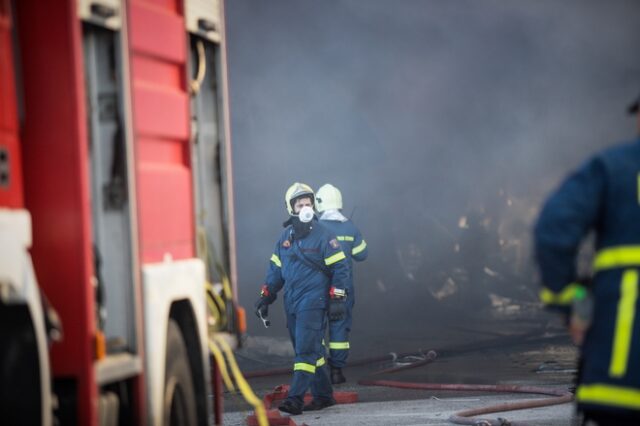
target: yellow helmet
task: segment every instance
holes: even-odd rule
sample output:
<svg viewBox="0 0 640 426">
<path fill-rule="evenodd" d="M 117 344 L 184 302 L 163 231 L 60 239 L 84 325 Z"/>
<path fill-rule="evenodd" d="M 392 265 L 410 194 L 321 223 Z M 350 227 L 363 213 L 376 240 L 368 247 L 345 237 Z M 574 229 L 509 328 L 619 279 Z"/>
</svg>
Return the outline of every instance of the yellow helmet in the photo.
<svg viewBox="0 0 640 426">
<path fill-rule="evenodd" d="M 310 186 L 303 183 L 296 182 L 287 189 L 285 196 L 285 203 L 287 210 L 290 215 L 295 215 L 293 207 L 297 198 L 307 196 L 311 198 L 312 203 L 315 203 L 315 199 L 313 190 Z"/>
<path fill-rule="evenodd" d="M 316 202 L 318 212 L 322 212 L 326 210 L 335 209 L 342 209 L 343 205 L 341 192 L 337 188 L 330 184 L 326 184 L 318 189 L 316 198 L 317 204 Z"/>
</svg>

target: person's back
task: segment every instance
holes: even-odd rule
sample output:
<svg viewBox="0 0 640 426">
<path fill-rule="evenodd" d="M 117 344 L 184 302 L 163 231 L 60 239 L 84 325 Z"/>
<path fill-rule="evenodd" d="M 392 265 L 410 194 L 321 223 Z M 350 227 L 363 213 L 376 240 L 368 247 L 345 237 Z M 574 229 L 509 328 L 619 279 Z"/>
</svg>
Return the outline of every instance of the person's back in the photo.
<svg viewBox="0 0 640 426">
<path fill-rule="evenodd" d="M 596 421 L 598 425 L 611 424 L 640 424 L 640 343 L 640 317 L 635 314 L 639 306 L 638 291 L 638 279 L 640 268 L 640 137 L 634 142 L 614 147 L 598 154 L 567 179 L 545 204 L 535 228 L 536 257 L 541 270 L 544 287 L 541 296 L 546 305 L 573 307 L 571 330 L 575 342 L 582 345 L 582 355 L 576 399 L 586 418 Z M 593 280 L 586 288 L 576 283 L 575 261 L 580 242 L 593 229 L 596 234 L 596 253 L 593 266 Z M 593 300 L 593 309 L 588 300 Z"/>
<path fill-rule="evenodd" d="M 367 245 L 359 230 L 352 221 L 348 219 L 341 213 L 342 205 L 342 196 L 339 190 L 331 184 L 325 184 L 317 191 L 317 209 L 320 214 L 320 223 L 331 231 L 337 238 L 342 247 L 343 251 L 349 260 L 350 270 L 350 276 L 345 286 L 347 292 L 346 313 L 342 320 L 329 320 L 329 345 L 330 353 L 329 364 L 331 368 L 331 379 L 333 384 L 343 383 L 347 380 L 342 373 L 342 369 L 346 364 L 350 348 L 349 335 L 352 323 L 352 313 L 355 302 L 355 287 L 353 283 L 353 269 L 352 260 L 361 261 L 365 260 L 368 255 Z"/>
</svg>

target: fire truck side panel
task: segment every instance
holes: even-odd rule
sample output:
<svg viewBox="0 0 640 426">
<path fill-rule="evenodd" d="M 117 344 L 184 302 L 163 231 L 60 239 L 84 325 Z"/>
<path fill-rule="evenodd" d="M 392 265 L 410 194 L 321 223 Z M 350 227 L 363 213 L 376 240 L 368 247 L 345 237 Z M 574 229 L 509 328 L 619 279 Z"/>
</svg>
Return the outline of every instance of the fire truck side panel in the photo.
<svg viewBox="0 0 640 426">
<path fill-rule="evenodd" d="M 189 158 L 189 98 L 186 88 L 186 35 L 184 19 L 180 2 L 174 1 L 155 2 L 140 0 L 133 0 L 128 3 L 130 40 L 133 87 L 133 115 L 136 150 L 141 256 L 143 263 L 159 262 L 167 253 L 174 259 L 187 259 L 195 256 L 191 168 Z"/>
<path fill-rule="evenodd" d="M 187 347 L 199 424 L 208 424 L 208 396 L 210 392 L 204 283 L 206 279 L 204 265 L 195 255 L 194 202 L 189 142 L 190 138 L 189 97 L 186 84 L 187 38 L 181 2 L 132 0 L 128 4 L 128 23 L 130 47 L 134 137 L 142 270 L 142 294 L 145 340 L 145 372 L 148 425 L 162 425 L 166 398 L 165 392 L 169 322 L 177 324 Z"/>
<path fill-rule="evenodd" d="M 14 73 L 14 63 L 12 55 L 12 22 L 8 0 L 0 0 L 0 91 L 1 95 L 0 100 L 0 206 L 11 208 L 20 208 L 24 205 L 22 184 L 21 163 L 19 146 L 17 108 Z"/>
<path fill-rule="evenodd" d="M 97 418 L 97 391 L 93 362 L 95 322 L 94 317 L 94 297 L 90 279 L 93 275 L 90 222 L 89 180 L 87 166 L 87 137 L 81 37 L 74 1 L 43 2 L 39 0 L 22 0 L 16 3 L 23 75 L 25 114 L 23 141 L 25 203 L 33 217 L 33 256 L 38 280 L 60 315 L 64 328 L 64 340 L 52 347 L 51 356 L 54 377 L 73 379 L 73 394 L 77 399 L 76 424 L 93 424 Z"/>
</svg>

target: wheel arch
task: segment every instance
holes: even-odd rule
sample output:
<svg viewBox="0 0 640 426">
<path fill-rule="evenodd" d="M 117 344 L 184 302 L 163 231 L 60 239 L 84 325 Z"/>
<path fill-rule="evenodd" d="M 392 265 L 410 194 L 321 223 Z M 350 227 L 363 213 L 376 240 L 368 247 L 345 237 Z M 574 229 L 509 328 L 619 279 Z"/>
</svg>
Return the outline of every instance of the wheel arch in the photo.
<svg viewBox="0 0 640 426">
<path fill-rule="evenodd" d="M 210 392 L 208 355 L 207 350 L 206 304 L 204 287 L 205 279 L 205 265 L 198 259 L 188 259 L 143 265 L 142 272 L 145 342 L 145 376 L 147 395 L 148 425 L 162 426 L 162 415 L 164 391 L 168 325 L 170 318 L 177 322 L 186 344 L 197 397 L 197 407 L 199 424 L 204 419 L 205 424 L 212 410 L 208 396 Z"/>
</svg>

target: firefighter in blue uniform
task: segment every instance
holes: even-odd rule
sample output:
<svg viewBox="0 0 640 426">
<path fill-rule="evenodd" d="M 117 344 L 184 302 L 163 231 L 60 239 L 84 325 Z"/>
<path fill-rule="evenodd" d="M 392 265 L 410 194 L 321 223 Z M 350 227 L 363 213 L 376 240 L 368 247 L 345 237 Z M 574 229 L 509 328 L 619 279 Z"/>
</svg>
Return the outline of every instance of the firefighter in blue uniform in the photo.
<svg viewBox="0 0 640 426">
<path fill-rule="evenodd" d="M 368 255 L 367 245 L 360 232 L 353 222 L 345 217 L 340 211 L 343 206 L 341 192 L 331 184 L 325 184 L 316 192 L 316 207 L 320 215 L 320 223 L 336 235 L 351 266 L 352 260 L 361 261 L 365 260 Z M 331 380 L 333 384 L 345 383 L 346 379 L 341 370 L 346 364 L 350 347 L 349 338 L 352 322 L 352 312 L 355 301 L 355 295 L 353 281 L 353 270 L 350 266 L 350 276 L 345 288 L 347 293 L 346 308 L 346 315 L 340 320 L 329 321 L 329 346 L 330 352 L 329 363 L 331 370 Z"/>
<path fill-rule="evenodd" d="M 349 263 L 335 236 L 319 224 L 313 213 L 314 193 L 310 186 L 295 182 L 286 192 L 285 201 L 290 217 L 285 223 L 286 227 L 275 246 L 260 297 L 256 303 L 256 315 L 266 317 L 268 313 L 268 306 L 276 300 L 277 294 L 284 286 L 284 303 L 289 333 L 295 352 L 293 377 L 288 396 L 278 408 L 290 414 L 299 414 L 304 410 L 317 410 L 336 404 L 324 356 L 323 335 L 326 328 L 327 310 L 331 319 L 344 317 L 346 296 L 345 288 L 349 275 Z M 313 396 L 312 403 L 303 406 L 303 397 L 309 387 Z"/>
<path fill-rule="evenodd" d="M 535 228 L 535 252 L 543 283 L 541 298 L 544 303 L 564 309 L 570 314 L 569 328 L 574 341 L 581 346 L 581 358 L 576 396 L 578 408 L 583 414 L 585 422 L 593 422 L 599 425 L 640 425 L 640 322 L 638 290 L 640 266 L 640 137 L 633 142 L 608 149 L 596 155 L 570 176 L 546 202 Z M 577 252 L 581 241 L 592 229 L 596 235 L 596 253 L 593 265 L 593 277 L 587 286 L 577 283 L 575 265 Z M 629 109 L 629 113 L 638 114 L 640 98 Z"/>
</svg>

